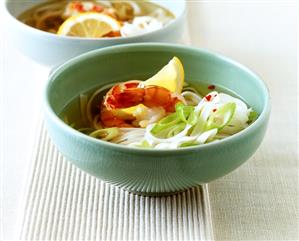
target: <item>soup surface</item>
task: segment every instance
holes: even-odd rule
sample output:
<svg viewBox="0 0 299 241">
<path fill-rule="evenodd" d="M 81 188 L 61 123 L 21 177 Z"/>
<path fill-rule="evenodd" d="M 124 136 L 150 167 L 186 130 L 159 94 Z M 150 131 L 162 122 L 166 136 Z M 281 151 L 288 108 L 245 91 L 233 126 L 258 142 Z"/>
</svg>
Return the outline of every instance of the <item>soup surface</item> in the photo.
<svg viewBox="0 0 299 241">
<path fill-rule="evenodd" d="M 68 36 L 94 38 L 117 37 L 126 37 L 138 35 L 159 29 L 167 24 L 176 17 L 167 9 L 154 3 L 146 1 L 70 1 L 56 0 L 39 4 L 21 14 L 18 19 L 28 25 L 47 32 Z"/>
<path fill-rule="evenodd" d="M 81 132 L 96 138 L 118 144 L 136 147 L 162 149 L 173 149 L 199 145 L 224 139 L 247 128 L 257 118 L 257 114 L 238 96 L 230 90 L 209 84 L 203 81 L 196 85 L 192 85 L 184 81 L 183 67 L 179 59 L 175 57 L 155 75 L 146 81 L 134 80 L 110 84 L 98 87 L 81 94 L 67 104 L 60 115 L 64 122 Z"/>
<path fill-rule="evenodd" d="M 87 127 L 92 128 L 92 125 L 84 120 L 84 113 L 82 113 L 81 108 L 82 96 L 87 97 L 88 100 L 97 90 L 102 89 L 103 86 L 98 86 L 80 95 L 73 99 L 68 103 L 66 105 L 60 115 L 61 119 L 72 125 L 75 129 L 79 129 Z M 183 88 L 183 92 L 191 89 L 194 93 L 195 91 L 201 96 L 205 96 L 211 92 L 211 88 L 214 88 L 214 86 L 204 82 L 199 83 L 201 84 L 191 85 L 187 84 L 187 86 Z M 119 83 L 117 82 L 110 85 L 105 85 L 108 87 L 104 88 L 100 93 L 99 92 L 93 102 L 91 110 L 93 117 L 100 113 L 100 104 L 103 99 L 105 95 L 114 84 Z M 219 92 L 225 93 L 235 97 L 240 98 L 240 97 L 230 90 L 219 86 L 215 86 L 215 90 Z"/>
</svg>

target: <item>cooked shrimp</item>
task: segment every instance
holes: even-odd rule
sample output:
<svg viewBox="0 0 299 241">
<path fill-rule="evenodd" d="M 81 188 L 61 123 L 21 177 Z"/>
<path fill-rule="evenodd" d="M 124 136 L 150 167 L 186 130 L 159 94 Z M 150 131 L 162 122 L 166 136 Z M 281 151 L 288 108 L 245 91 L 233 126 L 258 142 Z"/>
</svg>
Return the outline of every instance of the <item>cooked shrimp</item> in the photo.
<svg viewBox="0 0 299 241">
<path fill-rule="evenodd" d="M 164 87 L 154 86 L 143 86 L 141 81 L 129 81 L 116 85 L 110 89 L 104 98 L 102 105 L 101 118 L 102 123 L 106 126 L 109 127 L 115 126 L 120 127 L 129 125 L 133 126 L 128 123 L 133 120 L 132 116 L 121 116 L 117 115 L 117 109 L 127 108 L 141 104 L 145 106 L 150 108 L 157 107 L 162 107 L 167 112 L 175 112 L 175 104 L 181 101 L 178 96 L 172 93 Z"/>
<path fill-rule="evenodd" d="M 101 108 L 101 120 L 102 124 L 106 127 L 133 127 L 133 125 L 129 123 L 134 120 L 134 117 L 128 118 L 126 118 L 118 116 L 117 115 L 113 110 L 109 110 L 105 107 L 107 106 L 102 105 Z"/>
</svg>

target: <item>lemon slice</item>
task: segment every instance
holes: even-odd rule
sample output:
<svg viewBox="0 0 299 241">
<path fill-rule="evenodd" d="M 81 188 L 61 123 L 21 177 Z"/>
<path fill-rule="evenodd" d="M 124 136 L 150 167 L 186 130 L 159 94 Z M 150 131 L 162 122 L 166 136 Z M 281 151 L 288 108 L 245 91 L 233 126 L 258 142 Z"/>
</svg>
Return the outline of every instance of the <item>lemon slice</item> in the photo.
<svg viewBox="0 0 299 241">
<path fill-rule="evenodd" d="M 99 38 L 107 34 L 112 31 L 116 31 L 120 30 L 121 26 L 119 22 L 113 18 L 109 16 L 104 14 L 91 12 L 81 13 L 73 16 L 67 19 L 60 27 L 57 33 L 58 35 L 71 36 L 82 37 Z"/>
<path fill-rule="evenodd" d="M 176 57 L 175 57 L 155 75 L 149 79 L 143 82 L 144 85 L 154 85 L 163 87 L 174 93 L 179 94 L 182 92 L 184 81 L 184 69 L 182 64 L 180 60 Z"/>
</svg>

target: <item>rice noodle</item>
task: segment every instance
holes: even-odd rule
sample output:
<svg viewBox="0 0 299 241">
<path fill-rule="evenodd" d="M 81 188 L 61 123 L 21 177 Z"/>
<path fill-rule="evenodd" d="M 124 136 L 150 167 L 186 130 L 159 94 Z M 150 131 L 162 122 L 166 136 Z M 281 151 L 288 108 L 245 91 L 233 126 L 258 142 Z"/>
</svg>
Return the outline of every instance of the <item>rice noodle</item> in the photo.
<svg viewBox="0 0 299 241">
<path fill-rule="evenodd" d="M 103 128 L 101 124 L 100 123 L 100 114 L 98 114 L 94 117 L 93 122 L 93 127 L 96 129 L 102 129 Z"/>
<path fill-rule="evenodd" d="M 144 137 L 145 133 L 145 129 L 143 128 L 120 128 L 120 130 L 121 134 L 117 137 L 110 141 L 113 143 L 125 145 L 135 143 L 133 142 L 138 142 Z"/>
<path fill-rule="evenodd" d="M 188 84 L 187 87 L 186 85 L 183 89 L 183 93 L 185 91 L 190 91 L 196 94 L 200 95 L 198 91 L 194 88 L 189 86 Z"/>
<path fill-rule="evenodd" d="M 191 91 L 183 91 L 181 95 L 183 96 L 186 103 L 188 105 L 196 106 L 202 99 L 201 96 Z"/>
<path fill-rule="evenodd" d="M 88 99 L 87 95 L 83 94 L 80 94 L 80 108 L 82 120 L 84 125 L 88 124 L 87 123 L 87 116 L 86 112 L 87 108 L 85 107 L 87 107 L 87 103 Z"/>
</svg>

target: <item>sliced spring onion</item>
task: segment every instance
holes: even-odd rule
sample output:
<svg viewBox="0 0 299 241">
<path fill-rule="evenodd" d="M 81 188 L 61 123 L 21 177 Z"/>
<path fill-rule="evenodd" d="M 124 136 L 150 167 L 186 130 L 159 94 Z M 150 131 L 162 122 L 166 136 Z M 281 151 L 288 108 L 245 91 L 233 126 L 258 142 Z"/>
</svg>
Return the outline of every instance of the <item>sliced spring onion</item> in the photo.
<svg viewBox="0 0 299 241">
<path fill-rule="evenodd" d="M 196 123 L 192 128 L 190 132 L 191 137 L 192 136 L 195 136 L 200 134 L 204 132 L 206 128 L 207 121 L 212 111 L 215 106 L 215 104 L 210 102 L 203 102 L 203 105 L 200 112 L 199 111 L 198 119 Z"/>
<path fill-rule="evenodd" d="M 144 148 L 152 148 L 152 146 L 145 140 L 143 140 L 143 141 L 139 143 L 140 142 L 135 142 L 128 145 L 130 146 Z"/>
<path fill-rule="evenodd" d="M 178 116 L 178 118 L 185 123 L 187 123 L 191 125 L 195 124 L 197 120 L 197 117 L 194 112 L 194 107 L 192 106 L 187 106 L 180 103 L 179 102 L 176 106 L 176 112 Z"/>
<path fill-rule="evenodd" d="M 160 110 L 156 110 L 151 113 L 147 113 L 135 121 L 146 122 L 145 128 L 112 128 L 102 129 L 100 122 L 100 115 L 93 116 L 92 109 L 94 99 L 99 97 L 99 89 L 87 102 L 84 95 L 81 96 L 81 110 L 86 110 L 86 120 L 93 128 L 82 128 L 78 130 L 82 132 L 99 139 L 123 145 L 146 148 L 165 149 L 174 149 L 178 148 L 204 144 L 219 140 L 227 137 L 246 128 L 249 124 L 257 119 L 258 114 L 247 107 L 246 103 L 241 100 L 225 94 L 213 91 L 204 97 L 199 96 L 191 89 L 192 87 L 185 86 L 181 101 L 175 107 L 175 112 L 162 118 L 166 114 L 164 109 Z M 67 118 L 64 122 L 68 123 Z"/>
<path fill-rule="evenodd" d="M 197 117 L 194 111 L 194 107 L 190 106 L 186 106 L 182 103 L 178 103 L 176 106 L 176 112 L 166 117 L 161 120 L 156 124 L 154 126 L 151 131 L 151 135 L 152 134 L 159 138 L 170 138 L 175 136 L 185 129 L 185 128 L 187 124 L 191 126 L 195 124 L 197 121 Z"/>
<path fill-rule="evenodd" d="M 90 132 L 90 136 L 96 138 L 107 141 L 111 140 L 118 136 L 120 133 L 120 132 L 119 128 L 115 128 L 109 128 L 97 130 L 91 133 Z"/>
<path fill-rule="evenodd" d="M 205 121 L 202 116 L 201 114 L 198 118 L 198 120 L 195 125 L 194 124 L 191 130 L 190 128 L 190 136 L 195 136 L 203 132 L 205 128 L 206 123 L 206 119 Z"/>
<path fill-rule="evenodd" d="M 164 137 L 163 135 L 162 138 L 169 138 L 173 137 L 177 135 L 185 129 L 186 124 L 185 123 L 181 123 L 179 124 L 178 124 L 172 127 L 168 130 L 167 129 L 167 133 Z"/>
<path fill-rule="evenodd" d="M 180 147 L 187 147 L 199 145 L 200 144 L 196 141 L 187 141 L 189 142 L 185 142 L 180 145 Z"/>
<path fill-rule="evenodd" d="M 196 141 L 200 144 L 204 144 L 206 142 L 213 139 L 214 138 L 218 131 L 218 129 L 216 128 L 214 129 L 213 129 L 206 131 L 197 137 Z"/>
<path fill-rule="evenodd" d="M 100 121 L 100 114 L 99 114 L 95 116 L 93 120 L 93 127 L 96 129 L 102 129 L 103 128 Z"/>
<path fill-rule="evenodd" d="M 179 119 L 177 113 L 173 113 L 159 121 L 158 123 L 154 125 L 154 127 L 151 131 L 152 134 L 157 134 L 161 131 L 166 129 L 179 123 L 180 121 L 180 117 Z"/>
<path fill-rule="evenodd" d="M 196 106 L 202 99 L 200 95 L 197 93 L 192 92 L 194 91 L 188 91 L 190 90 L 182 92 L 182 97 L 184 97 L 185 101 L 187 104 L 188 105 Z"/>
<path fill-rule="evenodd" d="M 253 122 L 257 119 L 258 115 L 259 114 L 255 111 L 251 110 L 248 116 L 248 123 L 252 123 Z"/>
<path fill-rule="evenodd" d="M 217 111 L 213 112 L 209 117 L 206 124 L 206 129 L 209 130 L 216 128 L 219 130 L 223 129 L 231 120 L 235 112 L 236 108 L 236 104 L 234 103 L 228 103 L 218 108 Z"/>
<path fill-rule="evenodd" d="M 184 142 L 179 146 L 181 147 L 186 147 L 190 146 L 199 145 L 203 144 L 213 139 L 217 133 L 218 131 L 217 129 L 214 129 L 203 132 L 203 133 L 198 135 L 195 140 L 188 141 Z"/>
<path fill-rule="evenodd" d="M 188 113 L 185 113 L 185 105 L 181 104 L 183 103 L 178 103 L 175 108 L 176 112 L 176 115 L 179 120 L 184 122 L 187 123 L 187 120 L 185 114 L 188 115 Z"/>
<path fill-rule="evenodd" d="M 81 128 L 77 130 L 80 132 L 88 135 L 89 135 L 96 130 L 92 128 Z"/>
<path fill-rule="evenodd" d="M 196 114 L 194 110 L 190 113 L 190 114 L 187 121 L 187 124 L 192 125 L 192 126 L 196 124 L 198 120 L 198 116 Z"/>
<path fill-rule="evenodd" d="M 145 139 L 151 144 L 158 143 L 163 143 L 172 142 L 180 140 L 180 138 L 186 137 L 187 134 L 189 130 L 192 126 L 187 124 L 183 130 L 175 136 L 174 136 L 170 138 L 160 138 L 155 136 L 151 133 L 151 129 L 155 126 L 153 125 L 149 125 L 146 129 L 145 135 Z"/>
</svg>

